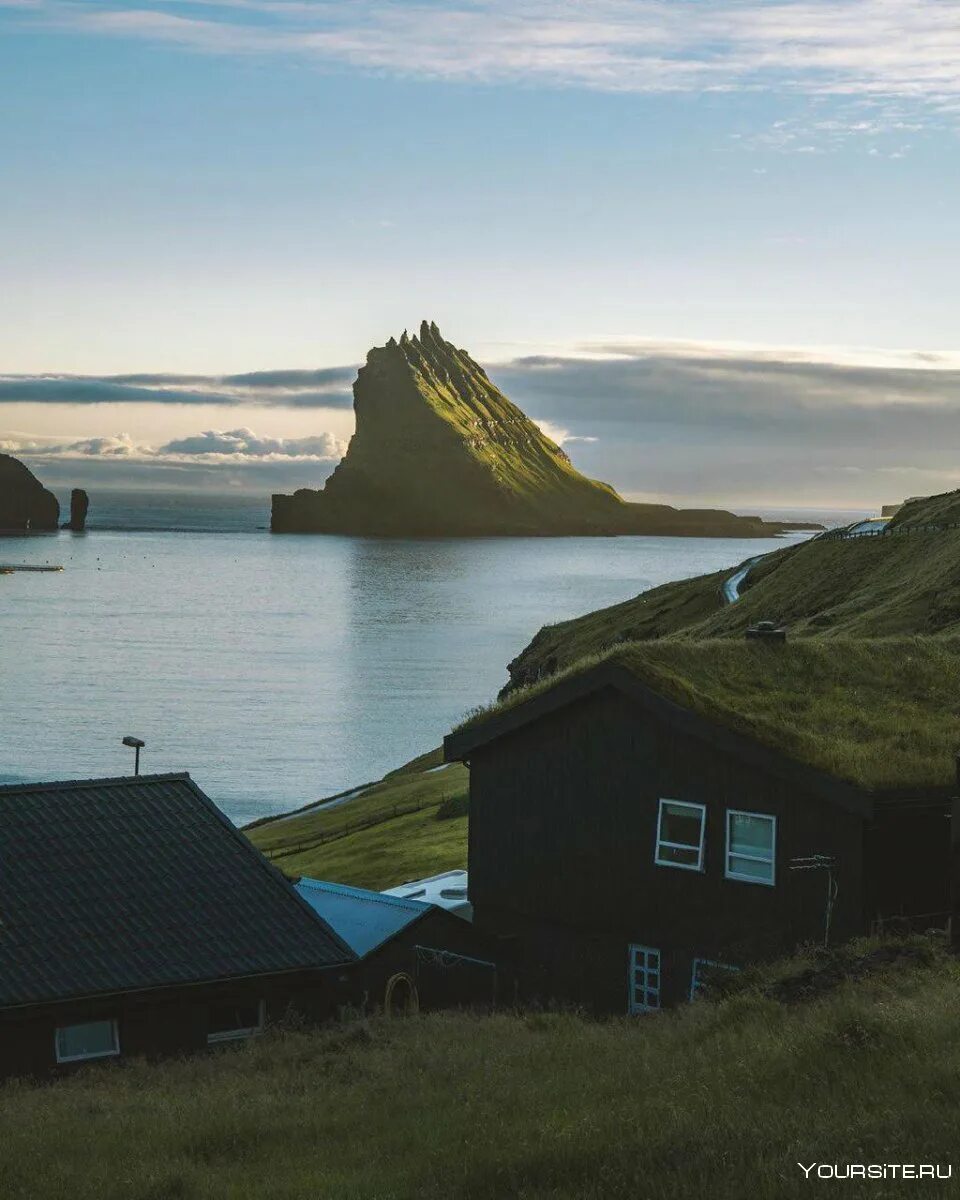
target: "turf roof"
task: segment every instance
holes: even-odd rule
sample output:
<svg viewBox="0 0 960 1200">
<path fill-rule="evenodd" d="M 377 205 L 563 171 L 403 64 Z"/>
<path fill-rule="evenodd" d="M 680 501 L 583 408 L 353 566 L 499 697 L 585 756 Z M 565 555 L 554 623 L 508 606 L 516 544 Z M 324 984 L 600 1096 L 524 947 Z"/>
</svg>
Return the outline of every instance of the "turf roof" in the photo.
<svg viewBox="0 0 960 1200">
<path fill-rule="evenodd" d="M 562 674 L 511 695 L 500 704 L 474 714 L 460 729 L 472 728 L 604 663 L 618 664 L 653 691 L 722 726 L 748 736 L 797 760 L 869 790 L 950 786 L 955 782 L 955 756 L 960 747 L 960 638 L 914 638 L 798 640 L 784 644 L 727 640 L 628 643 L 602 656 L 582 660 Z"/>
</svg>

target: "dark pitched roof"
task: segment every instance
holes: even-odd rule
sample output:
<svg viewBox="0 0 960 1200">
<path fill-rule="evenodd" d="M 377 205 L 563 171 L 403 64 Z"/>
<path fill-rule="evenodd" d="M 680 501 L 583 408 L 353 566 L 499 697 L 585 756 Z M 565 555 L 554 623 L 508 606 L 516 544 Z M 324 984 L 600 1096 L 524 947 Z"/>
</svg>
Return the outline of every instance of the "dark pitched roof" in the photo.
<svg viewBox="0 0 960 1200">
<path fill-rule="evenodd" d="M 0 787 L 0 1007 L 332 965 L 353 959 L 351 952 L 298 895 L 290 884 L 235 828 L 186 773 Z"/>
<path fill-rule="evenodd" d="M 429 913 L 442 911 L 435 906 L 418 900 L 401 898 L 359 888 L 303 877 L 294 885 L 305 900 L 360 957 L 368 954 Z"/>
<path fill-rule="evenodd" d="M 586 661 L 472 718 L 444 740 L 446 759 L 466 758 L 477 748 L 602 688 L 615 688 L 690 733 L 776 771 L 787 771 L 867 816 L 871 808 L 867 796 L 905 790 L 954 792 L 956 786 L 954 756 L 960 742 L 960 643 L 943 639 L 806 639 L 775 645 L 748 641 L 660 642 L 627 644 L 598 660 Z"/>
</svg>

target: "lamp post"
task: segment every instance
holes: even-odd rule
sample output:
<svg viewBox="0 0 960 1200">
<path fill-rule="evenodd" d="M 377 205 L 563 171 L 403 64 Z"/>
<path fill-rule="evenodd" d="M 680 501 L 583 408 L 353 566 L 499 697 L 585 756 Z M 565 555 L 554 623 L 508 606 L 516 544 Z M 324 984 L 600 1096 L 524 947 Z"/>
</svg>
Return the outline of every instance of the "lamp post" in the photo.
<svg viewBox="0 0 960 1200">
<path fill-rule="evenodd" d="M 130 735 L 122 737 L 122 745 L 135 749 L 135 776 L 139 776 L 140 751 L 145 745 L 145 741 Z"/>
</svg>

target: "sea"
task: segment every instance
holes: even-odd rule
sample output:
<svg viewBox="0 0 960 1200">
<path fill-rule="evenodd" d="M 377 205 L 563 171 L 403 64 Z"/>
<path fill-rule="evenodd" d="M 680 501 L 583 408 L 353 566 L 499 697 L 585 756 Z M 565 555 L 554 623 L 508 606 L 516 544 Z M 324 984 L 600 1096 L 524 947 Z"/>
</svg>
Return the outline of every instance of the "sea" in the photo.
<svg viewBox="0 0 960 1200">
<path fill-rule="evenodd" d="M 125 734 L 141 738 L 143 772 L 187 771 L 238 825 L 299 806 L 370 781 L 440 743 L 444 734 L 469 710 L 494 698 L 507 679 L 506 665 L 542 626 L 622 601 L 663 582 L 721 569 L 805 535 L 763 540 L 644 537 L 396 540 L 331 536 L 270 536 L 268 500 L 247 495 L 105 492 L 92 496 L 87 532 L 0 538 L 0 564 L 62 566 L 63 571 L 0 574 L 0 783 L 131 774 L 134 752 L 120 743 Z M 840 525 L 864 513 L 795 509 L 766 514 Z"/>
</svg>

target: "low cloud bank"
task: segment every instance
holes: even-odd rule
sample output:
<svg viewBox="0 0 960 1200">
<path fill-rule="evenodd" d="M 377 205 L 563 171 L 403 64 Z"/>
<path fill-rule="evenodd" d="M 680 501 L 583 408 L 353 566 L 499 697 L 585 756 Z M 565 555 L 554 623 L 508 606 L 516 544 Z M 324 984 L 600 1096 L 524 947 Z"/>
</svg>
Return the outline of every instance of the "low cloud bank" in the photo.
<svg viewBox="0 0 960 1200">
<path fill-rule="evenodd" d="M 61 375 L 0 375 L 0 403 L 61 404 L 94 405 L 116 403 L 138 403 L 188 405 L 256 406 L 294 408 L 347 408 L 352 404 L 351 383 L 356 373 L 356 367 L 345 366 L 314 370 L 280 370 L 221 376 L 142 374 L 91 376 Z"/>
</svg>

